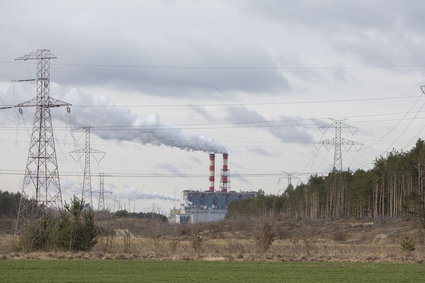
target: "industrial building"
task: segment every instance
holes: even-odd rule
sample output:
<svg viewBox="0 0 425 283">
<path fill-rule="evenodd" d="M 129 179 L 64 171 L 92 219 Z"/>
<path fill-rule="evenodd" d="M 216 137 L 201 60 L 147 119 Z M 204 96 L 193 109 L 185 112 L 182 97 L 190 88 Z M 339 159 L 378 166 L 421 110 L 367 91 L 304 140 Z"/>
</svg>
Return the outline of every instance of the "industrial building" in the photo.
<svg viewBox="0 0 425 283">
<path fill-rule="evenodd" d="M 235 200 L 255 198 L 257 192 L 249 191 L 241 191 L 239 192 L 230 190 L 230 172 L 228 166 L 228 153 L 223 153 L 223 166 L 221 170 L 220 179 L 219 191 L 215 191 L 215 153 L 210 153 L 209 156 L 210 163 L 209 168 L 209 187 L 207 191 L 187 190 L 183 191 L 183 198 L 184 202 L 181 210 L 174 210 L 170 211 L 170 222 L 179 224 L 190 223 L 197 223 L 218 221 L 223 220 L 227 212 L 228 203 Z"/>
</svg>

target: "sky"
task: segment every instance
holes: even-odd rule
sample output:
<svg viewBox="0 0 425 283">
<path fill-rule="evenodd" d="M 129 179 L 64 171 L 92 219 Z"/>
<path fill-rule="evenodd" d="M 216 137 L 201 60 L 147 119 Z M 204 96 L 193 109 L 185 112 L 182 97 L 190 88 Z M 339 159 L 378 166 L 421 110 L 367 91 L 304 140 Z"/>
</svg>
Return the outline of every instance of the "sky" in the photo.
<svg viewBox="0 0 425 283">
<path fill-rule="evenodd" d="M 157 209 L 164 212 L 181 204 L 182 191 L 187 189 L 204 190 L 208 188 L 208 152 L 229 153 L 229 165 L 232 191 L 263 190 L 268 194 L 282 193 L 288 184 L 288 173 L 292 175 L 292 184 L 306 182 L 311 174 L 325 174 L 333 169 L 335 129 L 331 127 L 335 121 L 343 120 L 342 137 L 349 143 L 342 148 L 343 170 L 371 169 L 375 160 L 393 150 L 409 150 L 425 133 L 424 115 L 425 97 L 420 88 L 425 82 L 425 58 L 422 53 L 425 40 L 425 19 L 421 13 L 425 8 L 424 1 L 367 0 L 299 0 L 235 0 L 81 1 L 25 1 L 17 0 L 4 2 L 0 11 L 0 106 L 14 105 L 31 99 L 36 95 L 34 82 L 13 82 L 20 79 L 30 79 L 36 76 L 36 62 L 13 60 L 38 49 L 49 49 L 58 58 L 51 60 L 51 97 L 72 103 L 70 114 L 63 108 L 52 109 L 58 163 L 64 200 L 81 193 L 83 158 L 69 153 L 82 147 L 82 138 L 71 134 L 71 128 L 91 127 L 91 147 L 107 153 L 100 162 L 93 154 L 91 165 L 93 191 L 99 188 L 99 173 L 105 173 L 106 205 L 112 210 L 148 211 Z M 26 107 L 21 115 L 16 109 L 0 110 L 0 139 L 1 145 L 0 190 L 21 191 L 31 132 L 34 110 Z M 216 159 L 216 181 L 223 161 L 218 153 Z"/>
</svg>

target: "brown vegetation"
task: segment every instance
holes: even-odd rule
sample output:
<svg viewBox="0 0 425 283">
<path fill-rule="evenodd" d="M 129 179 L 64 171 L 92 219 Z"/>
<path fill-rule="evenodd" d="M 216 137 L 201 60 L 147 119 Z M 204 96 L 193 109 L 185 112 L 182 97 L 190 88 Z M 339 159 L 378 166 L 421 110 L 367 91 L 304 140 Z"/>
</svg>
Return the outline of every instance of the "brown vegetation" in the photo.
<svg viewBox="0 0 425 283">
<path fill-rule="evenodd" d="M 343 220 L 334 221 L 320 220 L 310 221 L 306 220 L 292 221 L 276 218 L 259 219 L 246 218 L 232 219 L 214 223 L 191 225 L 172 225 L 151 220 L 132 218 L 117 218 L 109 214 L 97 215 L 96 223 L 104 228 L 97 244 L 90 252 L 67 252 L 58 250 L 49 252 L 21 253 L 14 252 L 14 237 L 2 230 L 0 240 L 0 258 L 10 258 L 107 259 L 154 259 L 187 260 L 197 259 L 208 260 L 258 260 L 303 261 L 394 262 L 425 262 L 425 247 L 420 244 L 417 227 L 413 221 L 393 220 L 374 222 L 367 222 Z M 405 248 L 410 245 L 416 248 Z"/>
</svg>

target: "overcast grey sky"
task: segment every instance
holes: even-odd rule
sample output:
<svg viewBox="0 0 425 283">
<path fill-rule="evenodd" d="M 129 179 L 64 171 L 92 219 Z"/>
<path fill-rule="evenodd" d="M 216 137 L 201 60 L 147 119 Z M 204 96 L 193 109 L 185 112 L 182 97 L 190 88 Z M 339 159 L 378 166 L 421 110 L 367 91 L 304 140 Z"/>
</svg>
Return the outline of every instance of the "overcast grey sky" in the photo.
<svg viewBox="0 0 425 283">
<path fill-rule="evenodd" d="M 329 118 L 343 119 L 360 130 L 354 135 L 345 131 L 344 137 L 365 144 L 361 151 L 343 152 L 344 169 L 372 168 L 374 159 L 394 148 L 408 150 L 425 132 L 423 125 L 425 100 L 419 88 L 425 81 L 425 58 L 422 53 L 425 40 L 424 2 L 412 0 L 398 1 L 385 0 L 367 1 L 340 0 L 288 1 L 279 0 L 149 1 L 3 1 L 0 14 L 0 104 L 8 105 L 27 100 L 36 95 L 33 83 L 12 83 L 11 80 L 35 77 L 36 64 L 13 62 L 16 58 L 40 48 L 48 48 L 59 58 L 51 62 L 51 96 L 74 104 L 70 115 L 63 109 L 53 109 L 60 172 L 79 172 L 83 169 L 68 156 L 75 147 L 69 133 L 70 127 L 93 126 L 93 147 L 108 152 L 101 164 L 93 163 L 93 172 L 129 174 L 134 177 L 105 177 L 106 187 L 115 192 L 115 198 L 127 199 L 134 194 L 133 208 L 146 209 L 154 205 L 165 209 L 175 205 L 182 189 L 207 189 L 208 151 L 229 151 L 232 190 L 256 190 L 262 188 L 268 193 L 275 193 L 285 187 L 285 182 L 277 183 L 280 171 L 298 171 L 303 181 L 310 173 L 327 172 L 332 168 L 333 152 L 314 148 L 313 143 L 333 137 L 332 129 L 323 134 L 319 127 L 331 124 Z M 22 116 L 13 109 L 0 112 L 1 125 L 0 140 L 2 144 L 1 190 L 19 191 L 23 177 L 6 173 L 24 171 L 33 112 L 26 108 Z M 79 178 L 63 176 L 65 199 L 79 190 Z M 114 207 L 130 205 L 128 201 L 116 202 Z M 217 157 L 217 169 L 222 161 Z"/>
</svg>

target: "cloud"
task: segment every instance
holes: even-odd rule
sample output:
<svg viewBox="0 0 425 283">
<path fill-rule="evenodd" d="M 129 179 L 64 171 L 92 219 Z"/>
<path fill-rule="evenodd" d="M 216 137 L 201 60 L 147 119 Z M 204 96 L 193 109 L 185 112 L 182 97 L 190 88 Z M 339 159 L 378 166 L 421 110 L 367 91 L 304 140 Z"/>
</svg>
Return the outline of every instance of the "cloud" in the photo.
<svg viewBox="0 0 425 283">
<path fill-rule="evenodd" d="M 274 157 L 275 155 L 261 148 L 255 147 L 249 147 L 246 149 L 250 152 L 260 155 L 268 157 Z"/>
<path fill-rule="evenodd" d="M 243 125 L 244 127 L 261 129 L 268 132 L 275 137 L 285 143 L 294 143 L 309 144 L 313 142 L 313 137 L 307 130 L 308 128 L 321 126 L 325 123 L 318 119 L 302 119 L 298 117 L 285 116 L 281 116 L 276 120 L 270 120 L 256 111 L 248 109 L 245 105 L 239 105 L 237 106 L 229 106 L 224 108 L 226 114 L 222 117 L 217 117 L 212 115 L 201 106 L 194 106 L 191 108 L 202 117 L 208 121 L 219 121 L 225 123 L 231 123 L 237 126 Z M 260 154 L 265 155 L 265 151 L 253 150 Z"/>
<path fill-rule="evenodd" d="M 233 171 L 231 175 L 231 179 L 232 178 L 236 179 L 244 183 L 249 183 L 249 181 L 240 174 L 241 173 L 235 172 Z"/>
<path fill-rule="evenodd" d="M 75 182 L 75 181 L 68 178 L 61 178 L 61 189 L 63 193 L 64 194 L 69 197 L 72 195 L 74 195 L 80 198 L 81 198 L 82 190 L 82 183 L 80 182 Z M 69 200 L 65 200 L 63 201 L 67 201 Z"/>
<path fill-rule="evenodd" d="M 245 167 L 238 163 L 231 161 L 230 162 L 230 168 L 233 168 L 244 169 Z"/>
<path fill-rule="evenodd" d="M 206 120 L 210 121 L 214 121 L 216 118 L 207 111 L 206 111 L 204 107 L 196 105 L 189 105 L 190 110 L 191 109 L 199 115 Z"/>
<path fill-rule="evenodd" d="M 370 1 L 366 0 L 352 1 L 324 0 L 312 1 L 306 0 L 296 1 L 272 0 L 260 1 L 243 2 L 243 10 L 255 17 L 259 17 L 276 25 L 285 25 L 298 32 L 297 37 L 317 37 L 316 45 L 328 45 L 327 52 L 332 52 L 335 58 L 341 58 L 340 55 L 344 56 L 344 60 L 349 59 L 349 65 L 355 60 L 359 60 L 366 65 L 395 65 L 424 64 L 420 60 L 425 39 L 423 29 L 425 22 L 422 11 L 425 7 L 425 2 L 418 0 L 413 0 L 408 2 L 400 0 L 382 0 Z"/>
<path fill-rule="evenodd" d="M 147 94 L 171 97 L 194 97 L 201 99 L 216 96 L 222 97 L 232 90 L 259 94 L 266 93 L 278 93 L 288 88 L 288 82 L 275 67 L 275 61 L 267 49 L 252 39 L 238 36 L 227 30 L 232 25 L 232 18 L 222 18 L 219 13 L 223 10 L 234 12 L 235 8 L 212 2 L 203 5 L 190 1 L 186 3 L 162 1 L 149 2 L 139 1 L 124 4 L 114 1 L 106 4 L 102 1 L 63 3 L 59 4 L 49 1 L 44 3 L 49 6 L 49 13 L 39 18 L 39 9 L 31 8 L 33 2 L 23 1 L 19 3 L 10 3 L 3 5 L 0 14 L 0 36 L 8 40 L 2 44 L 2 51 L 13 59 L 30 52 L 37 48 L 49 48 L 59 58 L 52 61 L 52 70 L 58 71 L 58 75 L 52 74 L 52 80 L 59 79 L 62 85 L 80 86 L 84 85 L 97 86 L 101 85 L 116 89 L 133 90 Z M 28 66 L 16 63 L 0 70 L 0 78 L 12 79 Z M 20 11 L 19 17 L 15 16 L 13 11 Z M 256 67 L 270 68 L 265 71 Z M 9 27 L 14 26 L 13 32 Z M 39 30 L 45 31 L 40 35 Z"/>
<path fill-rule="evenodd" d="M 234 106 L 226 108 L 227 115 L 224 120 L 235 123 L 244 122 L 245 126 L 254 128 L 257 127 L 266 131 L 283 142 L 286 143 L 295 143 L 308 144 L 312 143 L 313 139 L 312 135 L 306 131 L 306 126 L 302 122 L 300 118 L 294 117 L 287 117 L 283 116 L 279 117 L 279 124 L 275 121 L 269 120 L 254 110 L 251 110 L 244 106 Z"/>
<path fill-rule="evenodd" d="M 186 159 L 190 160 L 199 165 L 200 165 L 205 163 L 201 161 L 198 157 L 190 156 Z"/>
<path fill-rule="evenodd" d="M 398 26 L 418 27 L 425 22 L 420 12 L 425 6 L 425 2 L 418 0 L 413 0 L 408 2 L 401 0 L 377 0 L 373 1 L 363 0 L 354 1 L 324 0 L 311 1 L 307 0 L 294 1 L 288 0 L 268 0 L 264 1 L 254 0 L 243 4 L 244 11 L 260 16 L 265 19 L 275 21 L 289 23 L 295 23 L 317 29 L 328 29 L 337 30 L 346 29 L 349 27 L 370 28 L 391 29 Z"/>
<path fill-rule="evenodd" d="M 167 194 L 154 192 L 143 192 L 136 188 L 132 187 L 124 187 L 122 191 L 116 194 L 116 195 L 118 199 L 137 200 L 143 199 L 144 200 L 151 200 L 155 199 L 173 201 L 179 201 L 180 199 L 176 197 Z"/>
<path fill-rule="evenodd" d="M 182 172 L 181 172 L 179 168 L 172 164 L 166 163 L 160 163 L 162 164 L 158 164 L 156 167 L 160 169 L 168 172 L 175 175 L 180 176 L 184 176 L 187 175 Z"/>
<path fill-rule="evenodd" d="M 332 41 L 334 47 L 341 51 L 351 55 L 360 60 L 366 65 L 379 66 L 392 66 L 421 65 L 425 63 L 419 55 L 425 42 L 425 36 L 416 34 L 409 31 L 402 30 L 391 32 L 383 32 L 380 30 L 373 30 L 369 31 L 361 31 L 353 32 L 349 35 L 336 35 Z M 406 71 L 405 69 L 391 68 L 388 70 L 397 71 Z"/>
<path fill-rule="evenodd" d="M 2 56 L 13 59 L 41 47 L 50 48 L 59 58 L 52 61 L 52 79 L 69 86 L 100 86 L 119 91 L 131 90 L 140 93 L 171 98 L 187 98 L 196 99 L 223 98 L 235 93 L 270 94 L 280 94 L 296 89 L 296 82 L 289 72 L 304 80 L 323 76 L 323 72 L 300 69 L 279 70 L 279 66 L 324 64 L 328 65 L 392 65 L 421 64 L 425 19 L 421 12 L 425 7 L 424 1 L 414 0 L 408 2 L 399 0 L 355 1 L 320 0 L 314 1 L 255 0 L 251 1 L 208 1 L 201 4 L 197 1 L 157 1 L 153 3 L 144 1 L 131 1 L 124 4 L 116 1 L 92 1 L 88 3 L 76 0 L 72 2 L 59 3 L 44 1 L 35 9 L 30 1 L 10 1 L 2 6 L 0 13 L 0 36 L 8 39 L 2 43 Z M 26 77 L 28 65 L 13 63 L 0 68 L 0 78 L 8 80 Z M 336 80 L 346 78 L 348 72 L 336 70 L 334 76 Z M 50 13 L 39 17 L 43 5 L 48 5 Z M 15 11 L 21 12 L 19 17 L 15 17 Z"/>
<path fill-rule="evenodd" d="M 92 64 L 104 66 L 73 66 L 59 65 L 66 84 L 105 85 L 118 88 L 138 90 L 144 93 L 172 97 L 179 97 L 183 96 L 203 99 L 206 92 L 214 96 L 226 96 L 222 92 L 239 91 L 253 93 L 278 93 L 288 88 L 288 81 L 276 70 L 255 70 L 255 67 L 276 67 L 272 57 L 263 49 L 237 44 L 233 46 L 218 44 L 202 38 L 194 38 L 189 41 L 175 42 L 171 38 L 168 43 L 160 42 L 145 42 L 138 45 L 128 40 L 122 47 L 112 48 L 103 52 L 111 52 L 102 56 L 108 59 L 98 59 Z M 125 50 L 119 61 L 109 59 L 122 50 Z M 76 58 L 70 58 L 69 61 L 82 62 Z M 81 64 L 88 64 L 83 61 Z"/>
</svg>

